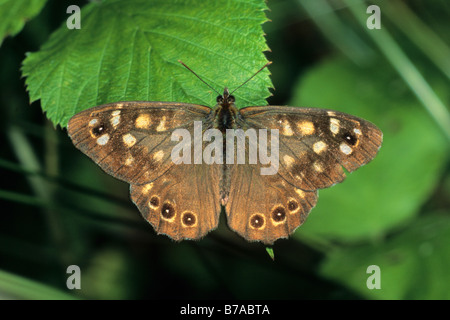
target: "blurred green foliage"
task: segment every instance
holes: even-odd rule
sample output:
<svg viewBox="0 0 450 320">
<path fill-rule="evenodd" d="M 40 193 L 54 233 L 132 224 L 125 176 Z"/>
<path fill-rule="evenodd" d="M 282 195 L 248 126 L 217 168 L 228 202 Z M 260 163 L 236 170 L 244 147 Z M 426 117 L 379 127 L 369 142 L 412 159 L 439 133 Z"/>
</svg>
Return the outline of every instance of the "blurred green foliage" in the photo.
<svg viewBox="0 0 450 320">
<path fill-rule="evenodd" d="M 0 6 L 0 37 L 3 41 L 0 49 L 1 149 L 0 153 L 2 213 L 0 217 L 0 297 L 16 299 L 59 299 L 76 298 L 99 299 L 165 298 L 332 299 L 449 299 L 450 268 L 449 225 L 450 192 L 449 157 L 449 37 L 448 33 L 450 6 L 446 0 L 376 1 L 381 10 L 382 30 L 368 30 L 364 24 L 368 2 L 344 0 L 275 0 L 267 2 L 269 22 L 265 22 L 263 1 L 217 1 L 205 3 L 192 0 L 186 5 L 176 5 L 171 1 L 49 1 L 30 1 L 29 10 L 17 10 L 25 1 L 1 1 Z M 288 240 L 281 240 L 268 250 L 261 244 L 246 242 L 228 229 L 224 218 L 218 229 L 200 241 L 176 243 L 163 236 L 157 236 L 128 198 L 128 186 L 108 176 L 72 146 L 64 130 L 54 127 L 65 123 L 77 111 L 116 99 L 175 100 L 213 105 L 215 94 L 176 63 L 180 58 L 220 91 L 225 86 L 236 87 L 266 62 L 265 55 L 270 61 L 271 82 L 266 71 L 237 92 L 238 105 L 264 104 L 272 82 L 275 88 L 268 104 L 331 108 L 364 117 L 381 128 L 384 134 L 384 143 L 376 159 L 348 177 L 343 183 L 320 192 L 318 204 L 304 225 Z M 83 289 L 70 291 L 66 286 L 66 267 L 73 264 L 81 267 Z M 66 8 L 77 3 L 82 9 L 81 30 L 68 30 Z M 369 265 L 379 265 L 381 272 L 381 289 L 368 289 L 366 285 Z M 148 50 L 156 57 L 151 66 L 145 58 Z M 166 34 L 167 38 L 145 38 L 147 34 Z"/>
</svg>

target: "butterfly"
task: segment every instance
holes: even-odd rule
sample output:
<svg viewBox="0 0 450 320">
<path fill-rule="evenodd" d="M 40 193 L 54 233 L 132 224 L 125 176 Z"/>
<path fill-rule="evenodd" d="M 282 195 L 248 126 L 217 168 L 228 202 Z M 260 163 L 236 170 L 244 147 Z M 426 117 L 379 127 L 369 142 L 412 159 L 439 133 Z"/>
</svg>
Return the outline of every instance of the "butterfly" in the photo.
<svg viewBox="0 0 450 320">
<path fill-rule="evenodd" d="M 217 98 L 217 104 L 212 108 L 202 105 L 173 102 L 125 101 L 102 105 L 85 110 L 73 116 L 67 126 L 68 133 L 75 146 L 88 156 L 107 173 L 130 184 L 130 197 L 145 218 L 159 234 L 164 234 L 175 240 L 199 239 L 218 226 L 220 213 L 224 208 L 229 227 L 248 241 L 260 241 L 269 246 L 278 239 L 287 237 L 304 222 L 312 208 L 317 204 L 318 189 L 327 188 L 345 179 L 344 169 L 351 172 L 372 160 L 376 155 L 382 143 L 382 132 L 373 124 L 361 118 L 333 110 L 279 106 L 254 106 L 237 109 L 234 96 L 226 89 Z M 242 138 L 244 143 L 227 149 L 223 139 L 222 157 L 237 160 L 240 145 L 246 155 L 244 163 L 212 162 L 198 161 L 210 145 L 206 143 L 205 133 L 214 129 L 224 136 L 228 130 L 270 130 L 278 135 L 277 171 L 273 174 L 262 174 L 261 168 L 266 167 L 262 162 L 250 163 L 248 153 L 258 147 L 261 141 Z M 187 163 L 174 160 L 173 151 L 180 142 L 180 137 L 174 139 L 174 132 L 180 129 L 194 137 L 185 146 L 194 159 Z"/>
</svg>

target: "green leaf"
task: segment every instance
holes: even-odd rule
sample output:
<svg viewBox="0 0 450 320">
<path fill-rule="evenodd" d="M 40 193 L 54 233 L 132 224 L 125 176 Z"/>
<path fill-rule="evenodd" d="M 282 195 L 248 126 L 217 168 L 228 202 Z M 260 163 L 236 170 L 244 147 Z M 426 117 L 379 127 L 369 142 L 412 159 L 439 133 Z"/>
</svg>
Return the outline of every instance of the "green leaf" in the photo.
<svg viewBox="0 0 450 320">
<path fill-rule="evenodd" d="M 45 4 L 47 0 L 0 0 L 0 12 L 3 14 L 0 14 L 0 45 L 7 36 L 13 36 L 20 32 L 25 24 L 27 20 L 31 19 L 39 13 Z"/>
<path fill-rule="evenodd" d="M 304 225 L 296 232 L 296 236 L 321 239 L 359 240 L 364 238 L 381 236 L 388 230 L 403 223 L 418 213 L 421 206 L 428 198 L 439 178 L 448 155 L 448 143 L 431 118 L 403 83 L 389 68 L 375 60 L 371 66 L 361 68 L 344 60 L 334 59 L 311 70 L 299 84 L 297 94 L 291 104 L 293 105 L 334 109 L 365 118 L 378 126 L 383 132 L 383 144 L 376 158 L 370 163 L 349 175 L 344 182 L 329 189 L 320 190 L 318 204 Z M 448 96 L 444 100 L 449 100 L 447 91 L 442 92 Z"/>
<path fill-rule="evenodd" d="M 267 8 L 263 0 L 244 1 L 230 0 L 213 1 L 139 0 L 111 0 L 87 4 L 81 11 L 81 30 L 68 30 L 64 23 L 50 38 L 39 51 L 28 55 L 23 64 L 23 75 L 27 76 L 26 83 L 32 101 L 40 99 L 42 107 L 51 121 L 64 127 L 74 114 L 93 106 L 111 102 L 137 100 L 158 101 L 176 101 L 214 106 L 216 95 L 177 61 L 182 61 L 219 92 L 226 86 L 233 90 L 267 62 L 262 51 L 268 50 L 261 25 L 267 20 L 264 12 Z M 268 70 L 264 70 L 235 94 L 239 108 L 248 105 L 264 105 L 271 86 Z"/>
<path fill-rule="evenodd" d="M 380 244 L 368 244 L 355 247 L 338 249 L 329 254 L 321 268 L 320 273 L 326 277 L 334 280 L 355 290 L 368 298 L 383 299 L 441 299 L 446 300 L 450 299 L 450 292 L 447 287 L 450 282 L 450 274 L 448 268 L 450 261 L 450 220 L 447 214 L 433 214 L 419 219 L 406 230 Z M 366 271 L 369 265 L 378 265 L 380 272 L 380 289 L 368 289 L 366 281 L 372 275 Z"/>
</svg>

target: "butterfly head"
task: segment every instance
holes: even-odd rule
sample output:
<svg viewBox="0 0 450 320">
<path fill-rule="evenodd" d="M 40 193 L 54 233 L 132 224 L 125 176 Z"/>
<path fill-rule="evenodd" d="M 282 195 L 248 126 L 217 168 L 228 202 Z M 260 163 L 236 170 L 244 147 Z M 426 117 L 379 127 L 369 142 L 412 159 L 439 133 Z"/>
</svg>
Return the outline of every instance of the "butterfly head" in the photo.
<svg viewBox="0 0 450 320">
<path fill-rule="evenodd" d="M 225 86 L 223 95 L 219 95 L 216 100 L 217 100 L 217 103 L 223 105 L 229 105 L 234 103 L 235 101 L 235 97 L 232 95 L 230 93 L 227 87 L 226 88 Z"/>
</svg>

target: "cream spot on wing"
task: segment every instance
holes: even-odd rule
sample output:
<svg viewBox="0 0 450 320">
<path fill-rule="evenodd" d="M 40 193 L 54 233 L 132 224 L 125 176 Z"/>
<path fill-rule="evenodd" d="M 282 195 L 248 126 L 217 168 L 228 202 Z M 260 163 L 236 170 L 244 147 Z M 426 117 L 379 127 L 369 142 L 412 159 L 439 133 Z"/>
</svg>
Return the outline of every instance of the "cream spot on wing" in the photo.
<svg viewBox="0 0 450 320">
<path fill-rule="evenodd" d="M 157 195 L 153 195 L 150 199 L 148 203 L 148 205 L 150 208 L 150 209 L 154 210 L 158 208 L 160 204 L 160 199 Z M 153 184 L 154 183 L 150 183 L 149 186 L 150 190 L 152 188 Z M 147 192 L 148 194 L 148 191 Z"/>
<path fill-rule="evenodd" d="M 111 113 L 111 115 L 114 116 L 112 117 L 117 116 L 121 114 L 121 110 L 116 110 Z"/>
<path fill-rule="evenodd" d="M 354 134 L 355 133 L 359 135 L 362 134 L 361 130 L 357 128 L 355 128 L 354 130 Z"/>
<path fill-rule="evenodd" d="M 198 222 L 197 216 L 196 214 L 190 211 L 186 211 L 182 213 L 181 218 L 181 223 L 183 227 L 193 227 L 197 226 L 197 220 Z"/>
<path fill-rule="evenodd" d="M 264 215 L 258 213 L 254 213 L 249 219 L 249 224 L 252 229 L 256 229 L 263 230 L 265 227 L 265 219 Z"/>
<path fill-rule="evenodd" d="M 89 126 L 94 126 L 97 122 L 98 124 L 98 120 L 97 119 L 93 119 L 89 122 Z"/>
<path fill-rule="evenodd" d="M 109 134 L 104 134 L 97 139 L 97 144 L 101 145 L 105 145 L 108 142 L 110 137 Z"/>
<path fill-rule="evenodd" d="M 123 108 L 123 103 L 119 103 L 115 106 L 119 109 Z"/>
<path fill-rule="evenodd" d="M 110 120 L 111 125 L 115 128 L 117 127 L 117 126 L 120 122 L 120 116 L 121 118 L 120 114 L 117 114 L 112 116 Z M 113 114 L 116 112 L 117 111 L 113 112 Z M 120 113 L 120 111 L 118 112 Z"/>
<path fill-rule="evenodd" d="M 323 170 L 322 164 L 316 161 L 317 162 L 314 162 L 313 166 L 316 171 L 320 173 L 324 171 Z"/>
<path fill-rule="evenodd" d="M 295 178 L 299 180 L 303 180 L 305 176 L 305 172 L 303 171 L 299 171 L 301 172 L 296 172 L 298 173 L 294 175 Z"/>
<path fill-rule="evenodd" d="M 145 171 L 142 175 L 143 179 L 148 179 L 146 180 L 150 179 L 151 175 L 151 173 L 149 171 Z"/>
<path fill-rule="evenodd" d="M 136 142 L 136 138 L 132 135 L 128 133 L 128 134 L 123 135 L 123 141 L 128 148 L 129 146 L 129 148 L 133 146 Z"/>
<path fill-rule="evenodd" d="M 159 162 L 160 161 L 161 161 L 164 155 L 164 151 L 160 150 L 161 151 L 156 152 L 153 156 L 154 159 Z"/>
<path fill-rule="evenodd" d="M 340 149 L 344 154 L 348 155 L 352 153 L 352 151 L 351 147 L 346 144 L 347 143 L 341 143 L 340 145 Z"/>
<path fill-rule="evenodd" d="M 297 124 L 297 126 L 303 136 L 304 135 L 309 135 L 314 134 L 315 130 L 314 124 L 310 121 L 303 121 Z"/>
<path fill-rule="evenodd" d="M 166 129 L 166 118 L 167 117 L 163 116 L 159 124 L 156 129 L 158 132 L 163 131 L 167 130 Z"/>
<path fill-rule="evenodd" d="M 327 144 L 322 141 L 319 141 L 313 144 L 313 151 L 318 154 L 319 154 L 323 152 L 327 149 Z"/>
<path fill-rule="evenodd" d="M 125 161 L 125 165 L 128 166 L 129 166 L 133 163 L 134 159 L 132 156 L 129 156 Z"/>
<path fill-rule="evenodd" d="M 327 111 L 327 114 L 330 116 L 336 116 L 336 113 L 333 111 Z"/>
<path fill-rule="evenodd" d="M 142 114 L 136 118 L 135 125 L 138 128 L 143 129 L 147 129 L 150 127 L 151 123 L 151 119 L 149 114 Z"/>
<path fill-rule="evenodd" d="M 286 164 L 288 168 L 292 167 L 292 165 L 293 165 L 295 161 L 294 158 L 288 155 L 284 155 L 283 158 L 284 163 Z"/>
<path fill-rule="evenodd" d="M 340 125 L 340 121 L 334 118 L 330 118 L 330 130 L 333 134 L 337 134 L 339 131 Z"/>
<path fill-rule="evenodd" d="M 148 194 L 148 192 L 152 189 L 153 185 L 153 183 L 148 183 L 150 184 L 145 184 L 147 185 L 143 186 L 142 191 L 143 194 Z"/>
<path fill-rule="evenodd" d="M 301 198 L 303 199 L 305 196 L 305 192 L 303 190 L 299 189 L 295 189 L 295 191 L 300 197 Z"/>
<path fill-rule="evenodd" d="M 286 136 L 292 136 L 294 133 L 288 121 L 286 120 L 284 120 L 282 124 L 282 134 Z"/>
</svg>

